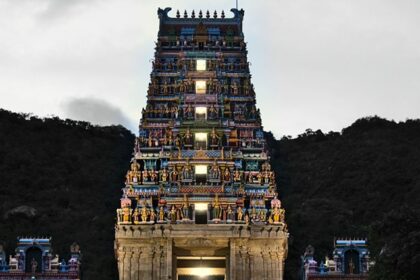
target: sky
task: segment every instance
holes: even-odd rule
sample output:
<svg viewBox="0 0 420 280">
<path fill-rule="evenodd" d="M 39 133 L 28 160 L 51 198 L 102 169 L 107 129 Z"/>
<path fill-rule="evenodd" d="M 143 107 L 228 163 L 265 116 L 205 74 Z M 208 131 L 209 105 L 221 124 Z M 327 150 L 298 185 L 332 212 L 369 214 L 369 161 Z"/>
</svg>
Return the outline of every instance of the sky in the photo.
<svg viewBox="0 0 420 280">
<path fill-rule="evenodd" d="M 244 26 L 245 40 L 248 46 L 252 77 L 265 130 L 273 132 L 276 137 L 287 135 L 296 136 L 309 128 L 326 132 L 339 131 L 359 118 L 376 115 L 397 121 L 420 117 L 420 0 L 239 0 L 239 7 L 245 9 Z M 54 116 L 83 120 L 102 125 L 122 124 L 136 133 L 141 111 L 145 104 L 159 22 L 157 16 L 158 7 L 173 7 L 172 16 L 179 10 L 222 10 L 230 17 L 229 9 L 235 6 L 235 0 L 0 0 L 0 108 L 17 112 L 32 113 L 41 117 Z"/>
</svg>

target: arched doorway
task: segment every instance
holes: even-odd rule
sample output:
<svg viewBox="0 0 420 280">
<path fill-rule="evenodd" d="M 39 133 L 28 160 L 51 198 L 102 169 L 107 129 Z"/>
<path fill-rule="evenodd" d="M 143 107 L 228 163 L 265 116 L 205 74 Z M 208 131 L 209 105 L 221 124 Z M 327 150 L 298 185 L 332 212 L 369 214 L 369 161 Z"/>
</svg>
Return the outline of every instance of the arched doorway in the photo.
<svg viewBox="0 0 420 280">
<path fill-rule="evenodd" d="M 356 250 L 349 250 L 345 252 L 344 259 L 344 270 L 345 274 L 359 274 L 360 272 L 360 263 L 359 252 Z"/>
<path fill-rule="evenodd" d="M 37 273 L 43 272 L 42 271 L 42 252 L 40 248 L 36 247 L 31 247 L 27 249 L 25 256 L 25 272 L 32 273 L 33 271 Z"/>
</svg>

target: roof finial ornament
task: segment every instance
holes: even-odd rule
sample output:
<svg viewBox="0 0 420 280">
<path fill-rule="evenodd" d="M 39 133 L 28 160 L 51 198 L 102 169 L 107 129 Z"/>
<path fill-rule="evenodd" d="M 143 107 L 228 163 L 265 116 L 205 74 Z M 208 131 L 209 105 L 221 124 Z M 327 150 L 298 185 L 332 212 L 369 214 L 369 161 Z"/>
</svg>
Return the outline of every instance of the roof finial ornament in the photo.
<svg viewBox="0 0 420 280">
<path fill-rule="evenodd" d="M 201 9 L 199 12 L 199 17 L 200 19 L 203 18 L 203 14 Z"/>
<path fill-rule="evenodd" d="M 221 17 L 223 20 L 225 17 L 225 15 L 224 10 L 222 10 Z"/>
<path fill-rule="evenodd" d="M 210 14 L 208 9 L 206 13 L 206 18 L 209 19 L 210 18 Z"/>
<path fill-rule="evenodd" d="M 193 10 L 191 15 L 191 19 L 192 17 L 194 20 L 195 16 L 195 10 Z"/>
<path fill-rule="evenodd" d="M 176 13 L 176 18 L 180 18 L 180 13 L 178 9 Z"/>
<path fill-rule="evenodd" d="M 218 17 L 217 11 L 215 9 L 213 16 L 215 19 Z"/>
<path fill-rule="evenodd" d="M 184 18 L 188 18 L 188 15 L 186 10 L 184 10 Z"/>
</svg>

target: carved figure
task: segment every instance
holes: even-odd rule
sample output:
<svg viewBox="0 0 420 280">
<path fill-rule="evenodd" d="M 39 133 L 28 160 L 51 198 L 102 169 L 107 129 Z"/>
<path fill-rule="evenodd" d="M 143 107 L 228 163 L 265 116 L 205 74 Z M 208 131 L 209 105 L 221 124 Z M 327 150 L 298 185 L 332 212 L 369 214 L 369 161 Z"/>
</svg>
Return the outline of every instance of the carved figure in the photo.
<svg viewBox="0 0 420 280">
<path fill-rule="evenodd" d="M 34 259 L 36 258 L 32 258 L 31 263 L 31 272 L 34 273 L 35 273 L 38 266 L 38 264 L 36 260 Z"/>
<path fill-rule="evenodd" d="M 161 206 L 159 210 L 159 222 L 165 221 L 164 220 L 165 216 L 165 212 L 163 207 Z"/>
</svg>

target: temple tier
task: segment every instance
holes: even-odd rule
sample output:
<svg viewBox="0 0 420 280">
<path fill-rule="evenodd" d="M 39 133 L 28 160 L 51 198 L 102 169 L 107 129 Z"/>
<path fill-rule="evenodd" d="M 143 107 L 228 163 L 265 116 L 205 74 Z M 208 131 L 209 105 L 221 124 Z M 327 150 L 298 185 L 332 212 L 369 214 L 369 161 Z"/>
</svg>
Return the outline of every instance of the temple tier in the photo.
<svg viewBox="0 0 420 280">
<path fill-rule="evenodd" d="M 147 95 L 147 105 L 142 111 L 139 134 L 135 144 L 134 155 L 127 173 L 120 207 L 117 211 L 117 219 L 115 249 L 118 260 L 120 279 L 192 279 L 205 271 L 215 279 L 282 279 L 287 249 L 287 226 L 285 222 L 285 211 L 277 197 L 275 177 L 270 165 L 261 123 L 260 113 L 256 106 L 255 92 L 251 80 L 246 45 L 242 31 L 243 10 L 232 9 L 234 17 L 226 18 L 223 11 L 220 18 L 215 11 L 212 18 L 209 12 L 181 16 L 178 11 L 174 19 L 167 15 L 171 8 L 158 9 L 160 24 L 152 73 Z M 197 266 L 204 269 L 196 271 Z"/>
</svg>

